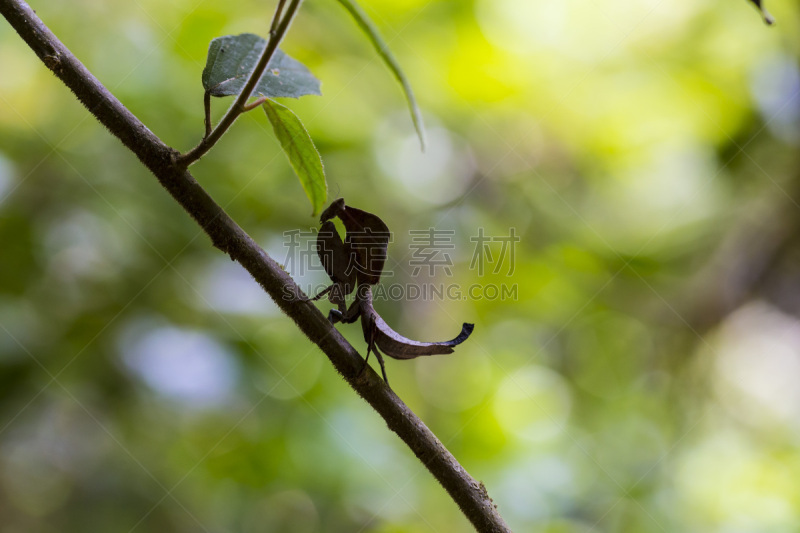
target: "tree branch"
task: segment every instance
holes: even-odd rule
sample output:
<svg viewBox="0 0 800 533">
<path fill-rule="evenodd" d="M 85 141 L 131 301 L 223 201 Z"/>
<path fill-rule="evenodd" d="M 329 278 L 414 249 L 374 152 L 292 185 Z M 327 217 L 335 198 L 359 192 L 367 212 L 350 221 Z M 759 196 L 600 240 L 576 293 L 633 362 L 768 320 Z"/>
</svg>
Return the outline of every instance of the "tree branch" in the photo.
<svg viewBox="0 0 800 533">
<path fill-rule="evenodd" d="M 49 30 L 26 3 L 21 0 L 0 0 L 0 12 L 48 68 L 75 94 L 82 104 L 148 168 L 171 195 L 197 222 L 209 236 L 214 246 L 222 250 L 243 266 L 310 340 L 319 346 L 349 385 L 382 416 L 390 429 L 402 439 L 447 491 L 479 532 L 510 532 L 483 486 L 473 479 L 427 427 L 394 393 L 371 368 L 357 379 L 364 360 L 327 320 L 289 276 L 225 212 L 194 179 L 185 167 L 177 162 L 178 152 L 165 144 L 120 103 L 70 52 Z"/>
</svg>

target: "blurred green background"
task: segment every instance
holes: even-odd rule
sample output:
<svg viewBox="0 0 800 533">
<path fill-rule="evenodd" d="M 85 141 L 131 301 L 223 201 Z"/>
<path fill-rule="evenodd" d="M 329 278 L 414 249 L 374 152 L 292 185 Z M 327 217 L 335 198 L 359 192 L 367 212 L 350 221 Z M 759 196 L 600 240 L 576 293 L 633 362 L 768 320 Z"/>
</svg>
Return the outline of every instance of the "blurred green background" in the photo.
<svg viewBox="0 0 800 533">
<path fill-rule="evenodd" d="M 390 253 L 391 282 L 517 287 L 516 298 L 450 298 L 376 303 L 389 325 L 412 338 L 439 340 L 454 336 L 463 320 L 476 323 L 475 335 L 452 355 L 386 364 L 393 387 L 475 477 L 482 480 L 513 530 L 523 532 L 795 532 L 800 521 L 800 158 L 800 8 L 790 0 L 769 2 L 778 24 L 768 29 L 746 0 L 608 2 L 496 0 L 364 2 L 414 84 L 427 124 L 431 147 L 421 155 L 401 92 L 368 43 L 336 1 L 307 0 L 283 47 L 323 80 L 323 96 L 284 101 L 303 119 L 323 155 L 331 196 L 379 214 L 394 232 Z M 2 20 L 0 30 L 0 516 L 3 532 L 170 531 L 249 532 L 459 532 L 472 530 L 451 500 L 380 418 L 346 386 L 322 354 L 282 315 L 244 271 L 217 250 L 139 163 L 84 110 Z M 33 4 L 41 18 L 114 94 L 165 142 L 184 151 L 202 134 L 202 70 L 209 41 L 220 35 L 265 31 L 274 5 L 265 2 L 52 0 Z M 222 206 L 303 284 L 324 282 L 324 275 L 287 260 L 284 232 L 316 228 L 309 204 L 260 111 L 244 116 L 192 172 Z M 413 275 L 413 230 L 452 230 L 451 272 Z M 502 269 L 470 269 L 480 227 L 488 235 L 521 237 Z M 363 354 L 360 326 L 339 328 Z M 229 101 L 214 101 L 219 117 Z M 492 241 L 495 264 L 503 251 Z"/>
</svg>

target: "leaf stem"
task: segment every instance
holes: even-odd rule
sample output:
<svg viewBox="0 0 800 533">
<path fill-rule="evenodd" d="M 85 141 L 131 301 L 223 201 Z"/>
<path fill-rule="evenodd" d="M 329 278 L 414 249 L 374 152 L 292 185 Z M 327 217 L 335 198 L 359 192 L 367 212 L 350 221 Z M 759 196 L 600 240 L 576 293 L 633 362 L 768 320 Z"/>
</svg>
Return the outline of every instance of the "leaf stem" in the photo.
<svg viewBox="0 0 800 533">
<path fill-rule="evenodd" d="M 211 114 L 211 93 L 207 90 L 204 94 L 204 126 L 205 128 L 204 139 L 208 137 L 212 133 Z"/>
<path fill-rule="evenodd" d="M 341 5 L 348 11 L 358 25 L 367 36 L 382 59 L 403 88 L 411 114 L 412 121 L 419 138 L 421 150 L 425 152 L 426 138 L 422 115 L 413 92 L 411 85 L 378 29 L 365 12 L 355 0 L 337 0 Z"/>
<path fill-rule="evenodd" d="M 209 132 L 210 118 L 206 126 L 207 135 L 201 140 L 199 144 L 189 151 L 177 157 L 177 164 L 186 168 L 198 160 L 213 147 L 241 114 L 248 110 L 246 106 L 248 100 L 267 67 L 271 59 L 289 28 L 303 0 L 292 0 L 283 15 L 284 0 L 279 1 L 271 26 L 270 37 L 265 48 L 254 69 L 241 92 L 215 128 Z"/>
<path fill-rule="evenodd" d="M 246 112 L 250 111 L 258 107 L 268 100 L 267 96 L 262 96 L 256 100 L 243 106 L 243 111 Z"/>
<path fill-rule="evenodd" d="M 276 32 L 279 22 L 281 18 L 282 11 L 285 4 L 285 0 L 279 0 L 272 22 L 269 32 L 271 36 Z"/>
</svg>

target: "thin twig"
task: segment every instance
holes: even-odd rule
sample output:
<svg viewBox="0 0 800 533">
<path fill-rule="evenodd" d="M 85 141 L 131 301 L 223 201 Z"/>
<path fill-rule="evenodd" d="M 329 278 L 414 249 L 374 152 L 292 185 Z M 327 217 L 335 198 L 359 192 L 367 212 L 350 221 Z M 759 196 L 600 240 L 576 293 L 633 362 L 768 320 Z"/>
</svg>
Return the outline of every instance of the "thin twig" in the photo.
<svg viewBox="0 0 800 533">
<path fill-rule="evenodd" d="M 292 0 L 281 19 L 284 0 L 281 0 L 277 8 L 271 26 L 275 29 L 270 31 L 270 37 L 255 67 L 239 95 L 215 128 L 202 139 L 199 144 L 188 152 L 179 156 L 176 161 L 186 168 L 198 160 L 213 147 L 241 114 L 247 111 L 246 104 L 256 86 L 260 80 L 271 59 L 289 28 L 303 0 Z"/>
<path fill-rule="evenodd" d="M 212 131 L 211 116 L 211 93 L 207 90 L 204 94 L 204 128 L 205 126 L 204 138 L 206 138 L 210 135 Z"/>
<path fill-rule="evenodd" d="M 213 244 L 239 262 L 269 294 L 281 310 L 295 322 L 300 330 L 325 353 L 336 369 L 356 392 L 378 412 L 390 429 L 400 437 L 447 491 L 479 532 L 510 532 L 509 528 L 502 519 L 483 485 L 471 477 L 420 419 L 397 397 L 371 368 L 358 378 L 364 361 L 357 352 L 326 319 L 286 272 L 239 227 L 193 178 L 184 165 L 177 163 L 177 152 L 166 145 L 117 100 L 70 52 L 41 21 L 33 10 L 22 0 L 0 0 L 0 12 L 50 70 L 63 82 L 104 126 L 138 157 L 186 212 L 191 215 L 209 236 Z"/>
<path fill-rule="evenodd" d="M 269 32 L 271 36 L 275 34 L 279 23 L 281 19 L 282 11 L 286 0 L 279 0 L 276 9 Z"/>
</svg>

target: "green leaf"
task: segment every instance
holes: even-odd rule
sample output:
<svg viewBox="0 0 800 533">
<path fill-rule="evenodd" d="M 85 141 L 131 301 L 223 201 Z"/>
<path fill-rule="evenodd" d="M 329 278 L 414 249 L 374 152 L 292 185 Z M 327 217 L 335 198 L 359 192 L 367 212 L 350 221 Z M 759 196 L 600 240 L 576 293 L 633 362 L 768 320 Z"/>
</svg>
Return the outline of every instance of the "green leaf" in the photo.
<svg viewBox="0 0 800 533">
<path fill-rule="evenodd" d="M 419 137 L 423 151 L 426 144 L 423 119 L 412 89 L 408 80 L 380 34 L 377 28 L 360 6 L 353 0 L 337 0 L 341 5 L 349 12 L 359 26 L 367 35 L 380 56 L 402 86 L 409 106 L 413 123 Z"/>
<path fill-rule="evenodd" d="M 317 214 L 326 201 L 327 195 L 327 184 L 320 155 L 307 131 L 298 117 L 288 108 L 272 100 L 267 100 L 263 105 L 266 114 L 280 143 L 282 148 L 300 181 L 302 186 L 313 206 L 312 217 Z"/>
<path fill-rule="evenodd" d="M 245 34 L 224 36 L 211 41 L 209 48 L 206 65 L 202 74 L 203 87 L 210 94 L 217 97 L 239 95 L 266 45 L 266 41 L 258 35 L 246 33 Z M 269 97 L 290 97 L 297 98 L 309 94 L 320 95 L 320 82 L 305 66 L 278 49 L 274 53 L 266 70 L 253 92 Z"/>
</svg>

